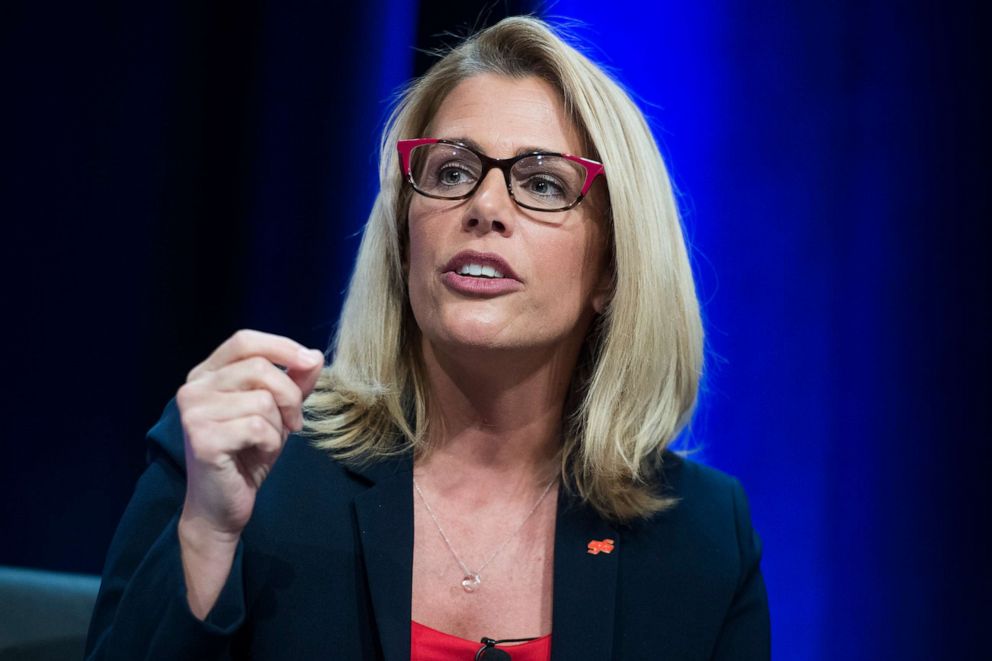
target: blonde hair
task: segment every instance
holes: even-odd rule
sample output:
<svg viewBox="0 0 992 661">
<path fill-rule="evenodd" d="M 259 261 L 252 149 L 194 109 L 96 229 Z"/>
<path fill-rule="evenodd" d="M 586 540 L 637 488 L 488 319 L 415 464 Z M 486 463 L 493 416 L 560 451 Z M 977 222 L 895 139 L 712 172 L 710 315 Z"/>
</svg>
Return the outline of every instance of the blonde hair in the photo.
<svg viewBox="0 0 992 661">
<path fill-rule="evenodd" d="M 400 172 L 395 144 L 399 138 L 421 137 L 447 94 L 461 81 L 484 72 L 514 77 L 538 76 L 560 91 L 568 115 L 588 143 L 589 155 L 605 163 L 612 226 L 611 261 L 615 287 L 608 307 L 594 323 L 575 374 L 563 422 L 562 475 L 565 485 L 609 520 L 628 521 L 672 506 L 654 484 L 663 451 L 684 427 L 694 410 L 701 375 L 703 333 L 689 260 L 669 177 L 645 118 L 622 88 L 588 58 L 564 41 L 546 22 L 530 17 L 512 17 L 476 34 L 452 50 L 406 89 L 388 122 L 380 148 L 380 190 L 366 226 L 332 350 L 333 362 L 325 369 L 305 405 L 307 436 L 345 461 L 366 461 L 408 451 L 425 452 L 429 392 L 419 362 L 415 323 L 408 301 L 403 264 L 409 191 Z"/>
</svg>

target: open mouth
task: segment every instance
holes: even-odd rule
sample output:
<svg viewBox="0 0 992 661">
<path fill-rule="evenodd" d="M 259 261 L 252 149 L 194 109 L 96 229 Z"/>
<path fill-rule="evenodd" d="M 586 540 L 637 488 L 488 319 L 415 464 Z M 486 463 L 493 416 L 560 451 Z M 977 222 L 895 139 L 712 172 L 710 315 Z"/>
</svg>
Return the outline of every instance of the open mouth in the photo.
<svg viewBox="0 0 992 661">
<path fill-rule="evenodd" d="M 456 272 L 460 275 L 465 276 L 485 278 L 503 278 L 504 276 L 502 272 L 489 265 L 482 265 L 473 263 L 469 263 L 464 265 Z"/>
</svg>

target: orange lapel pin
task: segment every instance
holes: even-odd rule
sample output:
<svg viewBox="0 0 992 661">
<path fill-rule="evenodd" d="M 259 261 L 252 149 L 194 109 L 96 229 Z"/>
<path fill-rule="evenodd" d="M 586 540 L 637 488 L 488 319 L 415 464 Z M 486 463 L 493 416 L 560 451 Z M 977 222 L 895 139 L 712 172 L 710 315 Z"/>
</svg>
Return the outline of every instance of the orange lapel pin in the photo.
<svg viewBox="0 0 992 661">
<path fill-rule="evenodd" d="M 610 539 L 605 539 L 601 540 L 591 540 L 587 546 L 589 554 L 597 555 L 601 552 L 608 554 L 614 550 L 614 540 Z"/>
</svg>

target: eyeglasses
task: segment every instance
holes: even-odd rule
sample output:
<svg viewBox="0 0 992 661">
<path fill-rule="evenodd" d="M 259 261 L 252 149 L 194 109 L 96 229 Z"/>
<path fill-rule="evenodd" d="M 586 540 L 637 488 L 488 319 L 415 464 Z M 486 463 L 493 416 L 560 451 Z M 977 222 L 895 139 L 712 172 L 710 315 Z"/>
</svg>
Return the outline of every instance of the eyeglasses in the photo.
<svg viewBox="0 0 992 661">
<path fill-rule="evenodd" d="M 551 212 L 572 209 L 581 202 L 598 176 L 605 175 L 604 166 L 599 162 L 567 154 L 537 152 L 527 153 L 505 159 L 494 159 L 458 142 L 431 138 L 398 140 L 398 148 L 403 174 L 415 191 L 430 198 L 453 200 L 467 199 L 474 194 L 489 171 L 496 167 L 503 172 L 509 194 L 516 204 L 528 210 Z"/>
<path fill-rule="evenodd" d="M 496 640 L 485 637 L 481 639 L 483 647 L 479 649 L 474 657 L 475 661 L 511 661 L 511 657 L 509 653 L 504 650 L 494 647 L 498 644 L 509 643 L 528 642 L 536 639 L 534 638 L 512 639 Z"/>
</svg>

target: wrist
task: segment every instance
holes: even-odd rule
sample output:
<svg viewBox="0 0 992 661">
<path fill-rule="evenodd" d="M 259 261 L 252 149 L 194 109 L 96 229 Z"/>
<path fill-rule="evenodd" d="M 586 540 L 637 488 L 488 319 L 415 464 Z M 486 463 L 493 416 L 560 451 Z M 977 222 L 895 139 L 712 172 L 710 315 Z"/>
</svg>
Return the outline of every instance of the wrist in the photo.
<svg viewBox="0 0 992 661">
<path fill-rule="evenodd" d="M 236 548 L 240 538 L 240 531 L 221 530 L 212 525 L 203 517 L 191 512 L 189 508 L 185 508 L 180 516 L 178 526 L 178 535 L 181 546 L 186 550 L 202 556 L 216 555 L 218 553 L 226 555 L 232 552 Z"/>
<path fill-rule="evenodd" d="M 218 599 L 230 572 L 240 538 L 240 532 L 233 532 L 219 530 L 208 524 L 204 518 L 196 516 L 185 510 L 180 517 L 177 533 L 179 539 L 187 601 L 191 612 L 200 620 L 205 620 Z"/>
</svg>

